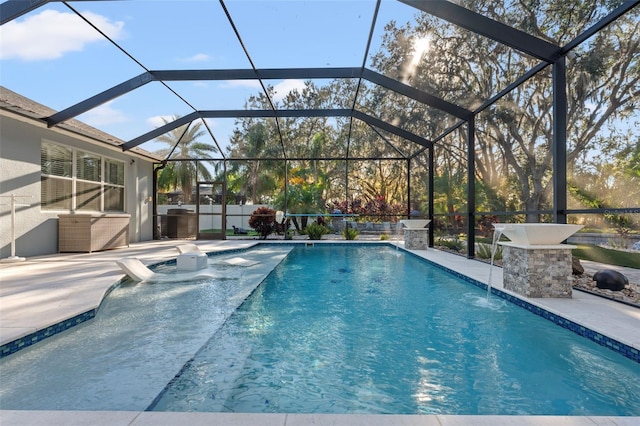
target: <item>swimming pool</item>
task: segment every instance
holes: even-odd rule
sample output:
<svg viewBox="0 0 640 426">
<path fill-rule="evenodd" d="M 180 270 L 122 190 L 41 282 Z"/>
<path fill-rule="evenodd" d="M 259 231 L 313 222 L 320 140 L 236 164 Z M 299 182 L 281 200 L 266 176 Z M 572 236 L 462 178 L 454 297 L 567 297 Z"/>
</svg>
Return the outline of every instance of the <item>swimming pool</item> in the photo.
<svg viewBox="0 0 640 426">
<path fill-rule="evenodd" d="M 294 249 L 239 309 L 220 307 L 250 268 L 228 270 L 230 279 L 214 283 L 205 282 L 123 286 L 110 294 L 95 321 L 12 356 L 2 366 L 2 408 L 121 410 L 234 411 L 263 412 L 518 414 L 637 415 L 640 400 L 639 365 L 501 299 L 487 307 L 484 291 L 412 256 L 402 255 L 388 246 L 314 246 Z M 211 319 L 224 310 L 235 313 L 221 326 Z M 87 359 L 93 370 L 85 373 L 74 372 Z M 131 343 L 121 339 L 133 330 L 141 329 Z M 28 381 L 42 381 L 36 389 L 25 387 Z M 80 337 L 91 342 L 81 345 L 70 342 Z M 50 359 L 52 352 L 72 361 Z M 132 326 L 121 331 L 123 321 Z"/>
</svg>

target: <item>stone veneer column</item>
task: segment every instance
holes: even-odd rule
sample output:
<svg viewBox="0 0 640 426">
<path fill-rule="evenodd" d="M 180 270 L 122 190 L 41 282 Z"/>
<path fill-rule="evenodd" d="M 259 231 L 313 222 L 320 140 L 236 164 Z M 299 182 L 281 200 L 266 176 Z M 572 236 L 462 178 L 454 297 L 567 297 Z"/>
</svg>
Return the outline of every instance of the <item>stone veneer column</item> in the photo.
<svg viewBox="0 0 640 426">
<path fill-rule="evenodd" d="M 419 229 L 404 229 L 404 235 L 405 247 L 406 249 L 421 250 L 426 250 L 428 247 L 428 228 L 421 228 Z"/>
<path fill-rule="evenodd" d="M 576 247 L 564 244 L 558 245 L 520 245 L 507 242 L 500 243 L 503 247 L 503 282 L 504 288 L 530 298 L 572 298 L 572 258 L 571 249 Z"/>
</svg>

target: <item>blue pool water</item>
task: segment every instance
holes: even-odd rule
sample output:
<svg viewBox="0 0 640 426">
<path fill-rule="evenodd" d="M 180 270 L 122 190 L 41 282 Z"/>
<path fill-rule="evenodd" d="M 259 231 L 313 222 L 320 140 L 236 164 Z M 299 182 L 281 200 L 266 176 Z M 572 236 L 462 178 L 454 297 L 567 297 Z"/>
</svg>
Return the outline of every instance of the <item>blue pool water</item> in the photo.
<svg viewBox="0 0 640 426">
<path fill-rule="evenodd" d="M 341 413 L 394 413 L 598 415 L 640 415 L 640 365 L 495 296 L 487 305 L 486 292 L 416 258 L 385 246 L 317 246 L 295 248 L 238 309 L 239 301 L 251 286 L 246 280 L 255 268 L 222 268 L 226 278 L 185 283 L 135 284 L 121 286 L 109 295 L 96 320 L 6 358 L 0 365 L 0 409 L 53 409 Z M 263 248 L 259 254 L 267 266 L 277 264 L 284 255 L 275 248 Z"/>
<path fill-rule="evenodd" d="M 507 302 L 495 298 L 487 305 L 485 292 L 411 256 L 400 256 L 391 248 L 317 247 L 296 249 L 192 359 L 152 405 L 153 410 L 260 412 L 505 414 L 594 415 L 640 415 L 640 365 Z"/>
</svg>

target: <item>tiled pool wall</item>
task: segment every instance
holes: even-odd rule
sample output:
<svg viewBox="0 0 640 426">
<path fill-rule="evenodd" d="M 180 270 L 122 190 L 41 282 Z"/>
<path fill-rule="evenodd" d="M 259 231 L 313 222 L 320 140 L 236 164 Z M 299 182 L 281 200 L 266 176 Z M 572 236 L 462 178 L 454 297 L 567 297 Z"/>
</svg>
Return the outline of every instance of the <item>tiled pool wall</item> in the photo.
<svg viewBox="0 0 640 426">
<path fill-rule="evenodd" d="M 5 344 L 0 347 L 0 358 L 10 355 L 45 339 L 82 323 L 95 317 L 97 309 L 93 309 L 91 310 L 71 318 L 45 328 Z"/>
<path fill-rule="evenodd" d="M 5 357 L 37 343 L 47 338 L 67 330 L 95 317 L 100 307 L 100 304 L 98 307 L 77 315 L 73 317 L 34 332 L 0 346 L 0 359 Z M 127 278 L 123 278 L 112 285 L 105 293 L 102 300 L 104 300 L 109 294 L 112 291 L 123 283 Z"/>
<path fill-rule="evenodd" d="M 634 348 L 602 334 L 592 330 L 512 295 L 495 288 L 491 288 L 491 294 L 506 300 L 573 332 L 626 357 L 640 364 L 640 351 Z M 0 358 L 10 355 L 54 335 L 94 318 L 100 307 L 96 308 L 3 345 L 0 348 Z M 371 242 L 363 243 L 351 242 L 350 245 L 359 246 L 384 246 L 399 249 L 406 254 L 426 262 L 486 291 L 488 285 L 456 271 L 427 259 L 389 242 Z M 210 257 L 245 252 L 252 248 L 271 245 L 281 247 L 284 243 L 262 242 L 252 247 L 225 250 L 206 253 Z M 176 258 L 152 264 L 149 269 L 155 270 L 176 265 Z M 123 278 L 115 283 L 105 293 L 105 298 L 111 291 L 119 286 L 129 278 Z M 344 243 L 323 242 L 318 245 L 326 246 L 337 245 L 344 246 Z M 313 247 L 314 243 L 305 240 L 304 247 Z M 300 245 L 300 243 L 285 243 L 293 246 Z"/>
</svg>

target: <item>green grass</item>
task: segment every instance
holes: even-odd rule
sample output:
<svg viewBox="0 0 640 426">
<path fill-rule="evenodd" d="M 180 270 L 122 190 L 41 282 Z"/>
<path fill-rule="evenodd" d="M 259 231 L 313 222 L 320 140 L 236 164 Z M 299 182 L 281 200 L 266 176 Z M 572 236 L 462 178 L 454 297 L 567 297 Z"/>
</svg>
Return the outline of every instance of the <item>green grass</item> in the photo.
<svg viewBox="0 0 640 426">
<path fill-rule="evenodd" d="M 640 254 L 627 252 L 611 249 L 603 248 L 595 245 L 583 244 L 577 244 L 578 248 L 573 250 L 572 249 L 572 254 L 582 260 L 587 260 L 625 267 L 637 268 L 640 269 Z"/>
<path fill-rule="evenodd" d="M 223 231 L 220 229 L 203 229 L 199 231 L 202 233 L 220 233 Z M 251 229 L 247 229 L 245 230 L 249 233 L 242 235 L 245 236 L 259 236 L 259 235 L 255 230 Z M 226 230 L 226 235 L 229 236 L 235 236 L 233 228 L 231 228 Z"/>
<path fill-rule="evenodd" d="M 227 229 L 226 234 L 228 236 L 240 236 L 251 237 L 260 236 L 260 234 L 254 230 L 252 229 L 245 229 L 247 232 L 247 234 L 235 234 L 233 229 Z"/>
</svg>

